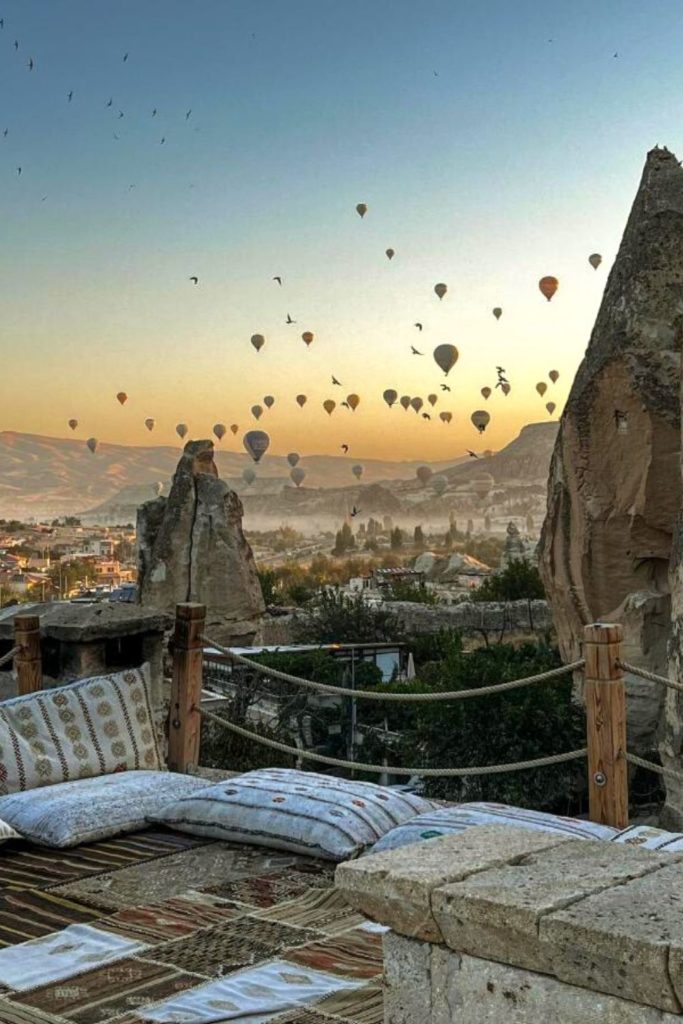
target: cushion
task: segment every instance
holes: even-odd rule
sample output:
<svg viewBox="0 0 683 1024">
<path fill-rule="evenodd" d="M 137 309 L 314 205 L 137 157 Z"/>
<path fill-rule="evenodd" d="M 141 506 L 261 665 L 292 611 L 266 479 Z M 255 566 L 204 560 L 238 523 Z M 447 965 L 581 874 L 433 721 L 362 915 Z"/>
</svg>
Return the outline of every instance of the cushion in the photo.
<svg viewBox="0 0 683 1024">
<path fill-rule="evenodd" d="M 204 789 L 169 806 L 160 814 L 150 816 L 150 820 L 195 834 L 280 849 L 336 861 L 353 858 L 391 829 L 434 805 L 419 797 L 370 783 L 345 780 L 318 774 L 285 769 L 263 769 L 253 771 Z"/>
<path fill-rule="evenodd" d="M 0 819 L 0 845 L 11 839 L 17 839 L 22 837 L 8 824 Z"/>
<path fill-rule="evenodd" d="M 618 834 L 615 828 L 586 821 L 530 810 L 492 803 L 480 802 L 443 807 L 415 817 L 387 833 L 372 849 L 370 853 L 381 852 L 429 839 L 460 832 L 477 825 L 488 824 L 508 824 L 535 831 L 544 831 L 562 834 L 572 838 L 610 840 Z"/>
<path fill-rule="evenodd" d="M 162 767 L 149 697 L 149 665 L 138 669 L 126 670 L 116 674 L 82 680 L 71 684 L 4 701 L 0 705 L 0 794 L 13 793 L 62 782 L 128 770 L 154 770 Z"/>
<path fill-rule="evenodd" d="M 634 825 L 620 831 L 611 840 L 616 843 L 641 846 L 647 849 L 660 850 L 667 852 L 683 852 L 683 833 L 675 833 L 644 825 Z"/>
<path fill-rule="evenodd" d="M 0 797 L 0 816 L 21 833 L 22 837 L 42 845 L 61 848 L 69 847 L 139 830 L 146 827 L 146 816 L 159 812 L 167 805 L 206 787 L 206 781 L 198 777 L 168 772 L 128 771 L 120 773 L 67 782 Z"/>
</svg>

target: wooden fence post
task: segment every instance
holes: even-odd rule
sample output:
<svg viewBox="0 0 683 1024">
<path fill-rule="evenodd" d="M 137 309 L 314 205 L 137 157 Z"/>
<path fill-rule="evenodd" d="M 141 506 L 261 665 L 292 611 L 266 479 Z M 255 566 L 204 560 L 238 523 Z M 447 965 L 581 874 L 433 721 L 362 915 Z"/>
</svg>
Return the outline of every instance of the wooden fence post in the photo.
<svg viewBox="0 0 683 1024">
<path fill-rule="evenodd" d="M 42 689 L 42 670 L 40 624 L 40 618 L 35 615 L 19 615 L 14 617 L 14 631 L 15 645 L 20 648 L 15 657 L 14 661 L 17 677 L 19 695 L 31 694 Z"/>
<path fill-rule="evenodd" d="M 190 767 L 198 764 L 200 743 L 201 717 L 196 708 L 200 705 L 202 689 L 203 645 L 201 638 L 204 628 L 206 609 L 202 604 L 186 603 L 176 605 L 173 657 L 173 669 L 169 729 L 168 764 L 169 770 L 186 773 Z"/>
<path fill-rule="evenodd" d="M 623 829 L 628 825 L 628 782 L 626 754 L 626 705 L 623 672 L 617 663 L 621 656 L 622 628 L 619 624 L 595 623 L 584 628 L 585 684 L 589 788 L 589 820 Z"/>
</svg>

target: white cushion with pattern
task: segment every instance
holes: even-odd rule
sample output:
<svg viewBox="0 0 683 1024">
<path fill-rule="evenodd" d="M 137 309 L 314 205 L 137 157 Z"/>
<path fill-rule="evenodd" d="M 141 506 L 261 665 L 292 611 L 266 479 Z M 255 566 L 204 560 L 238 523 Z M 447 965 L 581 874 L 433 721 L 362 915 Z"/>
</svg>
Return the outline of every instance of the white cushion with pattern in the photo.
<svg viewBox="0 0 683 1024">
<path fill-rule="evenodd" d="M 622 830 L 612 839 L 614 843 L 638 846 L 648 849 L 657 850 L 662 850 L 666 852 L 683 852 L 683 833 L 670 832 L 657 828 L 644 825 L 634 825 Z"/>
<path fill-rule="evenodd" d="M 89 679 L 0 702 L 0 794 L 29 790 L 57 783 L 128 770 L 154 770 L 162 767 L 149 696 L 149 665 Z"/>
<path fill-rule="evenodd" d="M 460 832 L 477 825 L 498 824 L 507 824 L 535 831 L 551 832 L 564 835 L 569 838 L 611 840 L 618 834 L 615 828 L 586 821 L 520 808 L 485 802 L 479 802 L 444 807 L 427 812 L 390 831 L 371 849 L 370 854 L 390 850 L 422 841 Z"/>
<path fill-rule="evenodd" d="M 190 833 L 250 844 L 270 847 L 337 861 L 353 858 L 391 829 L 433 806 L 430 802 L 416 796 L 373 784 L 287 769 L 262 769 L 241 775 L 174 803 L 159 815 L 150 816 L 150 820 Z"/>
<path fill-rule="evenodd" d="M 121 773 L 83 779 L 16 793 L 0 797 L 0 815 L 26 839 L 42 845 L 61 848 L 70 847 L 140 830 L 147 827 L 146 816 L 161 812 L 165 806 L 206 787 L 206 781 L 198 777 L 164 771 L 127 771 Z"/>
</svg>

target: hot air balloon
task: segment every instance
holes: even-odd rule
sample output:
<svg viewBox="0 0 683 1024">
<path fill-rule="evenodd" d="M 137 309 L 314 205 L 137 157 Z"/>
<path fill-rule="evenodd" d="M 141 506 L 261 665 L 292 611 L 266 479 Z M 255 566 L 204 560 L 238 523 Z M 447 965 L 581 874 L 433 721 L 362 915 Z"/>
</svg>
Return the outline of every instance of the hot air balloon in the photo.
<svg viewBox="0 0 683 1024">
<path fill-rule="evenodd" d="M 264 403 L 268 409 L 272 408 L 275 402 L 275 398 L 270 395 L 266 395 L 263 400 Z"/>
<path fill-rule="evenodd" d="M 538 382 L 536 385 L 536 390 L 539 396 L 543 396 L 547 390 L 547 384 L 544 382 Z"/>
<path fill-rule="evenodd" d="M 447 489 L 448 483 L 447 479 L 443 476 L 435 476 L 432 480 L 432 487 L 439 497 L 442 496 L 446 489 Z"/>
<path fill-rule="evenodd" d="M 185 437 L 188 432 L 188 426 L 184 423 L 180 423 L 176 425 L 176 432 L 181 439 Z"/>
<path fill-rule="evenodd" d="M 355 411 L 360 403 L 360 397 L 356 394 L 351 394 L 347 396 L 346 401 L 352 411 Z"/>
<path fill-rule="evenodd" d="M 291 468 L 295 468 L 300 460 L 299 454 L 295 452 L 292 452 L 287 455 L 287 461 Z"/>
<path fill-rule="evenodd" d="M 559 378 L 560 374 L 557 370 L 550 370 L 548 376 L 552 383 L 556 383 Z"/>
<path fill-rule="evenodd" d="M 487 386 L 486 386 L 481 389 L 481 393 L 485 400 L 488 400 L 492 392 L 491 388 Z"/>
<path fill-rule="evenodd" d="M 419 480 L 424 487 L 428 483 L 432 476 L 433 472 L 430 467 L 424 465 L 417 468 L 416 475 Z"/>
<path fill-rule="evenodd" d="M 413 397 L 410 402 L 410 406 L 415 410 L 416 414 L 419 413 L 423 406 L 423 400 L 419 397 Z"/>
<path fill-rule="evenodd" d="M 89 450 L 93 453 L 96 451 L 98 445 L 98 441 L 96 437 L 91 437 L 87 439 L 86 444 Z"/>
<path fill-rule="evenodd" d="M 127 393 L 121 391 L 121 392 L 117 393 L 116 397 L 118 401 L 121 405 L 125 404 L 128 398 Z"/>
<path fill-rule="evenodd" d="M 307 396 L 303 394 L 296 395 L 296 401 L 298 405 L 302 408 L 306 404 L 307 400 Z"/>
<path fill-rule="evenodd" d="M 356 211 L 362 219 L 365 215 L 368 209 L 368 205 L 364 203 L 360 203 L 356 205 Z"/>
<path fill-rule="evenodd" d="M 558 279 L 552 276 L 546 276 L 541 278 L 538 285 L 541 292 L 548 301 L 552 299 L 559 286 L 559 282 Z"/>
<path fill-rule="evenodd" d="M 307 346 L 310 346 L 314 339 L 314 334 L 310 331 L 306 331 L 302 333 L 302 339 Z"/>
<path fill-rule="evenodd" d="M 410 396 L 404 395 L 400 397 L 400 404 L 406 412 L 410 408 L 411 404 L 411 400 Z"/>
<path fill-rule="evenodd" d="M 447 285 L 443 283 L 437 283 L 434 287 L 434 291 L 441 301 L 447 292 Z"/>
<path fill-rule="evenodd" d="M 438 396 L 435 394 L 429 394 L 428 396 L 428 400 L 429 404 L 433 407 L 436 404 L 438 400 Z"/>
<path fill-rule="evenodd" d="M 554 412 L 556 408 L 556 404 L 555 403 L 551 401 L 546 404 L 546 409 L 549 414 L 549 415 L 553 415 Z"/>
<path fill-rule="evenodd" d="M 395 254 L 395 252 L 393 248 L 388 248 L 385 252 L 385 254 L 389 260 L 392 260 Z"/>
<path fill-rule="evenodd" d="M 266 432 L 258 430 L 254 430 L 246 433 L 243 439 L 243 444 L 247 452 L 252 458 L 255 463 L 258 463 L 269 447 L 270 439 Z"/>
<path fill-rule="evenodd" d="M 352 467 L 352 472 L 356 479 L 360 479 L 363 474 L 363 465 L 357 464 Z"/>
<path fill-rule="evenodd" d="M 597 270 L 600 265 L 602 261 L 602 257 L 599 253 L 594 253 L 589 256 L 588 260 L 593 269 Z"/>
<path fill-rule="evenodd" d="M 393 389 L 388 389 L 383 392 L 383 398 L 387 405 L 391 408 L 396 402 L 398 398 L 398 393 Z"/>
<path fill-rule="evenodd" d="M 154 429 L 155 423 L 155 419 L 150 417 L 150 418 L 145 419 L 144 423 L 146 427 L 150 432 Z"/>
<path fill-rule="evenodd" d="M 457 348 L 450 344 L 442 344 L 434 348 L 433 357 L 438 366 L 444 371 L 446 376 L 456 363 L 458 359 L 459 355 Z"/>
<path fill-rule="evenodd" d="M 256 478 L 256 473 L 252 468 L 248 467 L 243 470 L 242 477 L 248 487 L 253 483 Z"/>
<path fill-rule="evenodd" d="M 265 339 L 263 335 L 259 334 L 254 334 L 251 338 L 251 343 L 258 353 L 265 343 Z"/>
<path fill-rule="evenodd" d="M 290 478 L 298 489 L 306 476 L 305 470 L 301 467 L 296 467 L 291 470 L 290 474 Z"/>
<path fill-rule="evenodd" d="M 494 307 L 492 311 L 493 314 L 496 319 L 499 320 L 502 314 L 502 308 L 500 307 Z"/>
<path fill-rule="evenodd" d="M 233 435 L 237 434 L 239 430 L 239 428 L 238 424 L 231 424 L 230 429 Z"/>
<path fill-rule="evenodd" d="M 224 424 L 220 423 L 216 423 L 213 427 L 213 432 L 219 441 L 223 438 L 226 432 L 226 428 Z"/>
<path fill-rule="evenodd" d="M 442 411 L 439 415 L 440 419 L 445 423 L 450 423 L 452 419 L 452 413 L 449 411 Z"/>
<path fill-rule="evenodd" d="M 255 419 L 259 420 L 261 416 L 263 412 L 263 408 L 259 405 L 255 405 L 251 407 L 251 412 Z"/>
<path fill-rule="evenodd" d="M 501 389 L 504 395 L 507 396 L 511 391 L 511 385 L 507 382 L 503 382 L 501 385 Z"/>
<path fill-rule="evenodd" d="M 328 399 L 323 402 L 323 407 L 330 417 L 332 413 L 336 407 L 336 404 L 334 400 Z"/>
<path fill-rule="evenodd" d="M 77 428 L 78 424 L 78 420 L 74 419 L 70 419 L 68 422 L 68 426 L 69 426 L 71 430 L 75 430 Z"/>
<path fill-rule="evenodd" d="M 490 492 L 495 482 L 492 476 L 486 473 L 482 473 L 474 478 L 471 482 L 472 489 L 477 496 L 481 499 L 485 499 Z"/>
<path fill-rule="evenodd" d="M 490 421 L 490 414 L 484 410 L 476 410 L 471 416 L 471 421 L 481 435 L 485 431 Z"/>
</svg>

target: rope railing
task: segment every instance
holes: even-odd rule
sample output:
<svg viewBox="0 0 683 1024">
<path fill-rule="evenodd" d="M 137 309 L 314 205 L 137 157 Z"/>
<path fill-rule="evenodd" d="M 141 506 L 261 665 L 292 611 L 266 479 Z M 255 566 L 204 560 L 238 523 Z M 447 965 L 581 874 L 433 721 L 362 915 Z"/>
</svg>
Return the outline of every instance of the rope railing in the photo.
<svg viewBox="0 0 683 1024">
<path fill-rule="evenodd" d="M 664 686 L 683 693 L 683 684 L 667 677 L 656 674 L 640 666 L 637 666 L 617 658 L 617 666 L 623 670 L 641 678 Z"/>
<path fill-rule="evenodd" d="M 193 710 L 198 711 L 201 716 L 242 737 L 300 759 L 316 762 L 335 767 L 381 774 L 385 773 L 413 777 L 457 777 L 480 776 L 515 772 L 563 763 L 584 758 L 588 755 L 586 748 L 529 760 L 504 764 L 458 768 L 435 768 L 403 767 L 347 761 L 290 746 L 246 729 L 199 706 L 195 706 Z"/>
<path fill-rule="evenodd" d="M 663 766 L 637 756 L 629 752 L 627 752 L 623 755 L 626 761 L 634 765 L 651 771 L 656 774 L 666 777 L 672 778 L 683 783 L 683 773 L 677 771 Z"/>
<path fill-rule="evenodd" d="M 230 649 L 217 643 L 203 635 L 200 640 L 235 662 L 258 672 L 267 677 L 313 690 L 324 694 L 370 700 L 401 703 L 412 703 L 460 700 L 485 696 L 509 691 L 561 677 L 583 667 L 585 663 L 583 659 L 544 672 L 520 679 L 470 689 L 422 693 L 397 693 L 380 690 L 353 689 L 326 684 L 302 678 L 262 664 L 238 654 Z"/>
<path fill-rule="evenodd" d="M 7 652 L 0 659 L 0 668 L 14 660 L 15 656 L 21 651 L 21 647 L 17 645 Z"/>
</svg>

